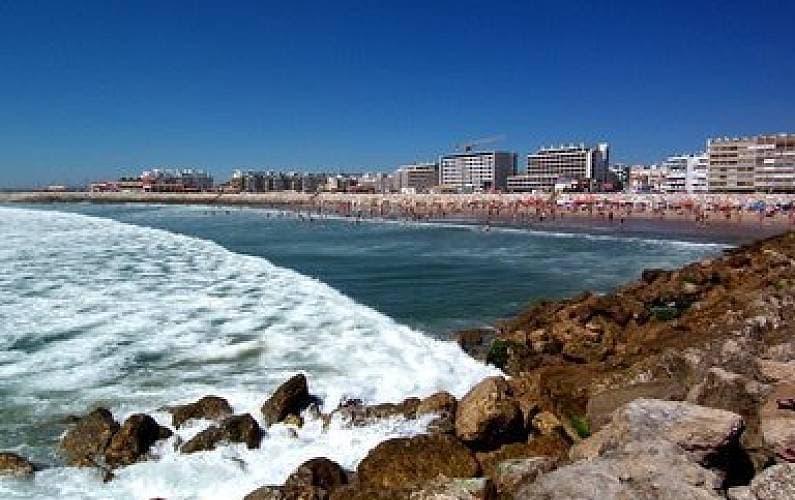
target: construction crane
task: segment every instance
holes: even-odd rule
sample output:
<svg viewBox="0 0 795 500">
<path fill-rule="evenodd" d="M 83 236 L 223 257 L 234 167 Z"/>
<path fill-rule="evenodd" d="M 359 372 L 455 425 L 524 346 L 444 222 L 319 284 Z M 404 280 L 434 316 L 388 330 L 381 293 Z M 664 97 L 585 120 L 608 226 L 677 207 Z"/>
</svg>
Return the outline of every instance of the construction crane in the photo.
<svg viewBox="0 0 795 500">
<path fill-rule="evenodd" d="M 472 152 L 476 146 L 481 146 L 487 144 L 498 142 L 505 140 L 506 138 L 505 134 L 498 135 L 482 138 L 465 142 L 466 143 L 457 144 L 455 147 L 456 151 L 468 152 Z"/>
</svg>

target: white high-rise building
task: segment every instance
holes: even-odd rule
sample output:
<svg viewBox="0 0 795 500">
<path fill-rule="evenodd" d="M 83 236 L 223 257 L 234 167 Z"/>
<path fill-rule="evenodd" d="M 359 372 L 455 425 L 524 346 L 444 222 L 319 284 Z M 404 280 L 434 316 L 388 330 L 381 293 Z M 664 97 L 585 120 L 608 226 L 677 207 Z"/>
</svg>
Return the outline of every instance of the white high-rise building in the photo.
<svg viewBox="0 0 795 500">
<path fill-rule="evenodd" d="M 665 176 L 665 180 L 662 186 L 662 191 L 670 193 L 691 193 L 706 192 L 708 183 L 707 172 L 707 157 L 705 153 L 694 154 L 678 155 L 669 157 L 662 162 L 662 168 L 666 171 Z"/>
<path fill-rule="evenodd" d="M 509 152 L 488 151 L 490 152 L 468 152 L 440 157 L 440 184 L 443 188 L 454 189 L 461 191 L 475 191 L 506 190 L 508 177 L 516 173 L 517 154 Z"/>
</svg>

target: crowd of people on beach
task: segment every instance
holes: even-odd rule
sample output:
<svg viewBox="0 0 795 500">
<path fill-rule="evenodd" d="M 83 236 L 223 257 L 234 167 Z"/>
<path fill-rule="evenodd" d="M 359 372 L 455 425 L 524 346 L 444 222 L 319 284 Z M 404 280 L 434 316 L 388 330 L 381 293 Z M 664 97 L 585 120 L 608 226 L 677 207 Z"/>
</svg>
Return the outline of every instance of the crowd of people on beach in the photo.
<svg viewBox="0 0 795 500">
<path fill-rule="evenodd" d="M 538 195 L 508 195 L 474 194 L 467 195 L 324 195 L 286 200 L 275 205 L 306 213 L 306 217 L 332 215 L 352 218 L 356 220 L 372 218 L 424 221 L 464 219 L 487 223 L 538 223 L 577 219 L 595 219 L 617 224 L 633 219 L 687 221 L 700 225 L 716 223 L 741 223 L 795 226 L 795 195 L 705 195 L 697 196 L 675 195 L 587 194 Z"/>
</svg>

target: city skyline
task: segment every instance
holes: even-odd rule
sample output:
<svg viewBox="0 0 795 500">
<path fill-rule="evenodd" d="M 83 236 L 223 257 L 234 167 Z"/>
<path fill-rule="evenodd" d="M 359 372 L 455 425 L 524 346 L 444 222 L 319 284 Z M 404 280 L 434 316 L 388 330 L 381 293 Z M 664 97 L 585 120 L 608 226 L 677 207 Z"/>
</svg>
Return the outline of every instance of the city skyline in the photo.
<svg viewBox="0 0 795 500">
<path fill-rule="evenodd" d="M 649 164 L 673 154 L 704 151 L 707 137 L 742 136 L 791 131 L 795 105 L 787 84 L 795 80 L 795 68 L 786 62 L 795 46 L 786 26 L 795 13 L 792 3 L 767 0 L 752 10 L 743 2 L 644 5 L 541 2 L 531 6 L 469 2 L 403 3 L 399 6 L 295 3 L 280 7 L 242 2 L 229 9 L 215 3 L 145 3 L 84 2 L 74 5 L 51 2 L 0 2 L 0 63 L 11 77 L 0 81 L 0 187 L 19 187 L 57 183 L 79 184 L 98 178 L 111 178 L 141 167 L 176 165 L 205 169 L 221 180 L 237 168 L 299 170 L 393 171 L 399 165 L 439 158 L 460 142 L 503 133 L 507 139 L 488 148 L 525 153 L 550 144 L 610 142 L 613 162 Z"/>
</svg>

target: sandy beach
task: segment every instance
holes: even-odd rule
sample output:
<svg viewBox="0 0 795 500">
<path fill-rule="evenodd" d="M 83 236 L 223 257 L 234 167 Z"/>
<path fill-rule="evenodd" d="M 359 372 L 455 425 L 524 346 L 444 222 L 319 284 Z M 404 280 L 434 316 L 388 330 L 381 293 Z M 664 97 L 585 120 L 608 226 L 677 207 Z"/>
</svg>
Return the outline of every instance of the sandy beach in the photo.
<svg viewBox="0 0 795 500">
<path fill-rule="evenodd" d="M 449 221 L 555 230 L 616 233 L 663 232 L 678 236 L 709 236 L 745 240 L 773 235 L 795 227 L 795 195 L 690 195 L 658 194 L 562 194 L 552 198 L 548 195 L 506 194 L 370 194 L 277 192 L 261 193 L 216 193 L 48 192 L 0 193 L 0 203 L 143 203 L 188 204 L 236 207 L 244 206 L 278 208 L 297 212 L 307 217 L 329 215 L 354 218 L 360 220 L 373 218 L 440 222 Z"/>
</svg>

